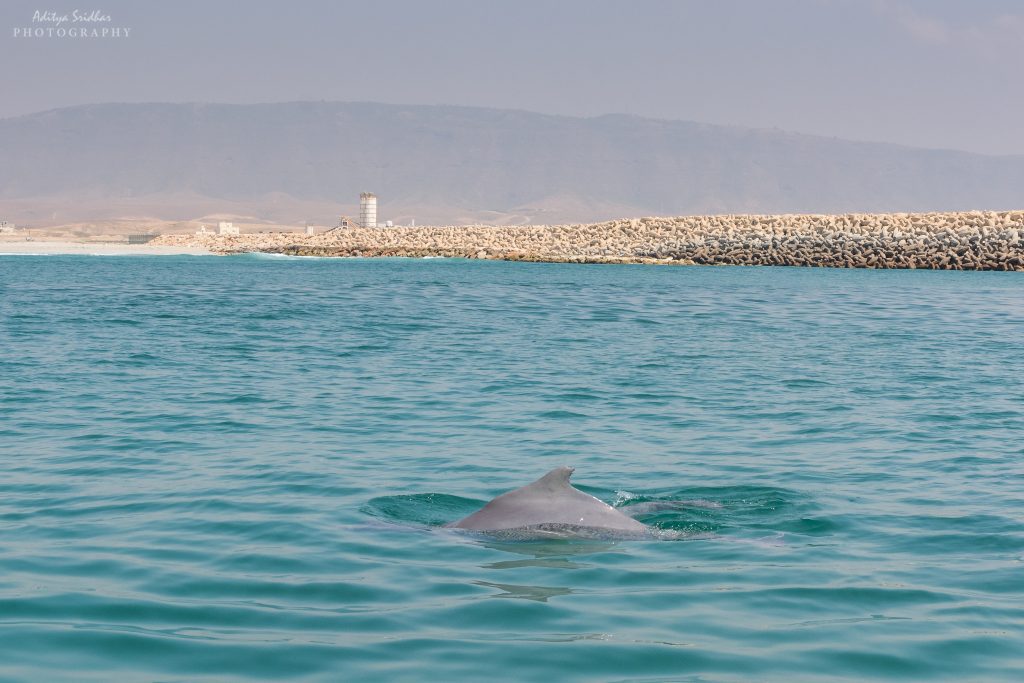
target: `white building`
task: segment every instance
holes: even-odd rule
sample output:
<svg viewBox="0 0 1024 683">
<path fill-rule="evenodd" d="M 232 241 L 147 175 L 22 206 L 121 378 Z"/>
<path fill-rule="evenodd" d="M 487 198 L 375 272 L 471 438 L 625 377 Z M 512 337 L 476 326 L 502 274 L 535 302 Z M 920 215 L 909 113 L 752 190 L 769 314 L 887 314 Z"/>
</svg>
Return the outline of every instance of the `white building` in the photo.
<svg viewBox="0 0 1024 683">
<path fill-rule="evenodd" d="M 12 234 L 15 232 L 16 226 L 13 224 L 3 220 L 0 224 L 0 234 Z"/>
<path fill-rule="evenodd" d="M 218 234 L 223 235 L 239 235 L 239 228 L 234 226 L 232 222 L 220 221 L 218 224 Z"/>
<path fill-rule="evenodd" d="M 377 227 L 377 198 L 375 194 L 367 192 L 360 193 L 360 204 L 359 223 L 360 227 Z"/>
</svg>

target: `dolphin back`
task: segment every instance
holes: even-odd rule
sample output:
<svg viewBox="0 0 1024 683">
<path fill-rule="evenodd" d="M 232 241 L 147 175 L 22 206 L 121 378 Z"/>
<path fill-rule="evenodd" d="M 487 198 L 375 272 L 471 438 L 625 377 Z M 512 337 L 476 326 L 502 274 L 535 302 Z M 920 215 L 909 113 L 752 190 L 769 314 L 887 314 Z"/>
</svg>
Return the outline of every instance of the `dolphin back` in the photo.
<svg viewBox="0 0 1024 683">
<path fill-rule="evenodd" d="M 558 527 L 596 529 L 631 532 L 645 531 L 647 527 L 596 498 L 573 487 L 569 482 L 574 469 L 570 467 L 560 467 L 552 470 L 533 483 L 498 496 L 476 512 L 446 526 L 484 532 L 516 529 L 541 528 L 548 530 Z"/>
</svg>

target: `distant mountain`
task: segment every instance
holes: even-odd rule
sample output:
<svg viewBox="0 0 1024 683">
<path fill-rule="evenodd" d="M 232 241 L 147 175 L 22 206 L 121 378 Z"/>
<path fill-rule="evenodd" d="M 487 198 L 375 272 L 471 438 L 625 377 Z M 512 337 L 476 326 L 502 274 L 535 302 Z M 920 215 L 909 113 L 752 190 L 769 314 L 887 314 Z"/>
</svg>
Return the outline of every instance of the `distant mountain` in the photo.
<svg viewBox="0 0 1024 683">
<path fill-rule="evenodd" d="M 381 219 L 424 222 L 552 222 L 592 220 L 631 215 L 998 209 L 1024 207 L 1024 156 L 994 156 L 848 141 L 782 132 L 613 115 L 590 118 L 551 116 L 519 111 L 440 106 L 300 102 L 256 105 L 190 104 L 109 104 L 80 106 L 0 120 L 0 219 L 42 222 L 142 215 L 178 220 L 218 212 L 282 222 L 333 221 L 338 212 L 354 213 L 360 190 L 379 195 Z"/>
</svg>

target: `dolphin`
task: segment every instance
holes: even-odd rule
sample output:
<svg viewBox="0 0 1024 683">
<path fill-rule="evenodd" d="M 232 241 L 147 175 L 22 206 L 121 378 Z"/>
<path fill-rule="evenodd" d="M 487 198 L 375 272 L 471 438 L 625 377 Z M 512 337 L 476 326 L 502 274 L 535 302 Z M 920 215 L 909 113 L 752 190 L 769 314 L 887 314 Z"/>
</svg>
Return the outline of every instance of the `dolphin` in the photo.
<svg viewBox="0 0 1024 683">
<path fill-rule="evenodd" d="M 600 500 L 573 487 L 568 481 L 575 469 L 564 465 L 552 470 L 533 483 L 498 496 L 476 512 L 460 520 L 446 524 L 446 527 L 485 532 L 506 532 L 512 530 L 521 530 L 543 534 L 550 533 L 610 532 L 634 534 L 649 532 L 649 528 Z"/>
</svg>

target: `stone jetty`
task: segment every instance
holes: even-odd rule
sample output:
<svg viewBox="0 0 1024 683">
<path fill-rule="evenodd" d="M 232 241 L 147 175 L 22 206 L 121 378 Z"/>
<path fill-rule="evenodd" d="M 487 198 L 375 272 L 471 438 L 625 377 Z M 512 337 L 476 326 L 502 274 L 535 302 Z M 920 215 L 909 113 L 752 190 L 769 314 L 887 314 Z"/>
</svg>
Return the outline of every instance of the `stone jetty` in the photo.
<svg viewBox="0 0 1024 683">
<path fill-rule="evenodd" d="M 379 228 L 339 228 L 311 236 L 288 232 L 229 235 L 163 235 L 152 244 L 205 248 L 218 253 L 260 252 L 312 256 L 375 257 L 419 257 L 432 256 L 548 262 L 806 266 L 860 268 L 884 268 L 1024 271 L 1024 211 L 932 212 L 928 213 L 739 215 L 633 218 L 593 224 L 510 226 L 430 226 Z"/>
</svg>

